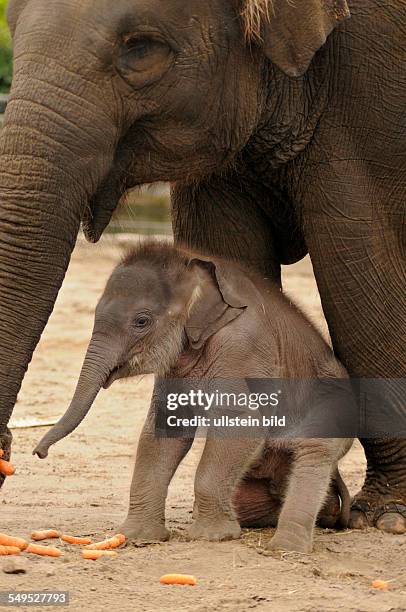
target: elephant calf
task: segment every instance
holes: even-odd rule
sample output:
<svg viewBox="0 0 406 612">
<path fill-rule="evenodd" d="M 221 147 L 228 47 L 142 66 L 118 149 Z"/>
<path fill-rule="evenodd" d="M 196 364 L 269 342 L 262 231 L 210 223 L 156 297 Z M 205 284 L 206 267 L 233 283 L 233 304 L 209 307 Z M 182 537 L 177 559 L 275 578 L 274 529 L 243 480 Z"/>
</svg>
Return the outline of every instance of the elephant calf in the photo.
<svg viewBox="0 0 406 612">
<path fill-rule="evenodd" d="M 131 489 L 129 514 L 121 530 L 130 538 L 148 541 L 168 539 L 169 534 L 165 527 L 165 501 L 169 484 L 179 464 L 191 446 L 194 437 L 167 438 L 155 436 L 155 417 L 159 406 L 160 386 L 167 379 L 238 379 L 243 389 L 247 380 L 273 378 L 290 379 L 347 378 L 346 372 L 329 347 L 305 317 L 273 284 L 236 264 L 192 254 L 167 244 L 148 242 L 133 249 L 113 272 L 96 310 L 94 330 L 73 400 L 65 415 L 45 436 L 33 452 L 42 458 L 46 457 L 50 446 L 74 430 L 86 415 L 101 387 L 107 388 L 114 380 L 153 372 L 158 376 L 149 414 L 140 439 Z M 265 481 L 269 485 L 285 482 L 279 496 L 284 497 L 276 532 L 270 548 L 311 552 L 315 521 L 325 501 L 340 458 L 348 451 L 352 441 L 347 438 L 272 438 L 259 427 L 257 434 L 241 438 L 208 435 L 195 478 L 195 519 L 190 529 L 190 537 L 217 540 L 238 538 L 242 525 L 263 524 L 260 517 L 272 514 L 266 497 L 259 490 Z M 348 494 L 340 477 L 342 515 L 348 513 Z"/>
</svg>

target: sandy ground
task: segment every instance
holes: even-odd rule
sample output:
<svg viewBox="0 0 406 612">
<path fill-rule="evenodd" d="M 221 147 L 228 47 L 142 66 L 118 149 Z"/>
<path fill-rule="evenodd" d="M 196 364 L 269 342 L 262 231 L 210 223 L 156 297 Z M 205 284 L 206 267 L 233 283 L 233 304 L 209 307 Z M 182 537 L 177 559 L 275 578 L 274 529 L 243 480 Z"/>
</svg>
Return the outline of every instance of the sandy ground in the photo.
<svg viewBox="0 0 406 612">
<path fill-rule="evenodd" d="M 0 561 L 0 591 L 57 589 L 70 592 L 70 609 L 97 612 L 108 608 L 122 611 L 207 610 L 279 610 L 325 612 L 330 610 L 396 612 L 406 609 L 406 538 L 388 535 L 373 530 L 336 532 L 317 530 L 314 555 L 264 555 L 263 544 L 272 537 L 272 530 L 245 531 L 240 541 L 221 543 L 186 542 L 184 537 L 185 527 L 190 523 L 193 498 L 193 476 L 201 448 L 201 440 L 182 464 L 172 484 L 167 505 L 167 519 L 173 534 L 170 542 L 146 547 L 129 546 L 121 551 L 118 559 L 93 562 L 81 560 L 78 548 L 61 544 L 65 555 L 60 559 L 28 558 L 26 574 L 11 575 L 1 572 L 4 561 Z M 44 432 L 45 428 L 15 429 L 13 461 L 19 472 L 2 488 L 1 531 L 27 537 L 32 529 L 53 527 L 69 533 L 101 537 L 112 533 L 124 519 L 136 444 L 148 406 L 152 383 L 151 376 L 141 380 L 118 384 L 101 393 L 90 415 L 74 434 L 53 448 L 48 459 L 42 462 L 31 455 L 32 449 Z M 56 418 L 64 412 L 72 395 L 92 326 L 93 310 L 107 277 L 122 249 L 116 239 L 108 238 L 99 246 L 78 245 L 56 307 L 25 380 L 14 415 L 15 420 L 25 417 Z M 311 316 L 325 330 L 320 304 L 309 260 L 285 269 L 285 286 Z M 361 447 L 356 445 L 342 463 L 342 470 L 351 491 L 355 492 L 362 481 L 365 466 Z M 193 573 L 200 579 L 197 587 L 166 587 L 159 584 L 159 576 L 169 572 Z M 387 592 L 370 588 L 371 581 L 378 578 L 391 581 Z"/>
</svg>

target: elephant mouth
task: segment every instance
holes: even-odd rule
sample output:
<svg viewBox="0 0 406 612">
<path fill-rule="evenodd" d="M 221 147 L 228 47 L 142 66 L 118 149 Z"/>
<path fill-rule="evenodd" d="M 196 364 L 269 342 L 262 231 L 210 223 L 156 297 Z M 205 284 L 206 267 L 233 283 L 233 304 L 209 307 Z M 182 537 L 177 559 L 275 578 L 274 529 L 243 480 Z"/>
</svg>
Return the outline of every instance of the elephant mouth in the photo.
<svg viewBox="0 0 406 612">
<path fill-rule="evenodd" d="M 112 369 L 106 379 L 103 385 L 103 389 L 107 389 L 117 380 L 141 375 L 147 373 L 143 357 L 143 351 L 134 350 L 127 357 L 127 358 Z"/>
<path fill-rule="evenodd" d="M 100 239 L 104 231 L 110 222 L 113 214 L 117 207 L 124 192 L 120 190 L 118 185 L 110 184 L 105 182 L 93 197 L 83 213 L 82 220 L 82 227 L 86 240 L 91 243 L 97 243 Z"/>
<path fill-rule="evenodd" d="M 130 374 L 130 369 L 127 362 L 123 364 L 116 366 L 110 373 L 107 378 L 103 385 L 103 389 L 107 389 L 117 380 L 128 377 Z"/>
<path fill-rule="evenodd" d="M 143 184 L 136 181 L 129 171 L 130 160 L 126 158 L 125 154 L 119 153 L 110 171 L 99 186 L 97 190 L 91 198 L 82 215 L 82 229 L 87 240 L 92 243 L 98 242 L 111 219 L 121 200 L 128 190 Z"/>
</svg>

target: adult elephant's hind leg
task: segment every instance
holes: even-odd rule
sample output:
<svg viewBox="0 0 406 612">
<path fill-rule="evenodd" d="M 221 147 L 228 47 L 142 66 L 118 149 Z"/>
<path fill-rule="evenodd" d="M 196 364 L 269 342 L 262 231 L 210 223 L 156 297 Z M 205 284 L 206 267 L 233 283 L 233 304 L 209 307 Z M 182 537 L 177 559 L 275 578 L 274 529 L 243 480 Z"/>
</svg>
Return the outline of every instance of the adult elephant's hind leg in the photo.
<svg viewBox="0 0 406 612">
<path fill-rule="evenodd" d="M 406 468 L 406 440 L 391 439 L 387 440 L 362 440 L 367 459 L 367 474 L 363 488 L 355 497 L 353 501 L 349 528 L 362 529 L 372 524 L 381 530 L 396 534 L 406 533 L 406 488 L 404 483 Z"/>
<path fill-rule="evenodd" d="M 367 459 L 367 473 L 364 485 L 353 501 L 350 522 L 351 528 L 363 528 L 373 525 L 384 531 L 395 533 L 406 533 L 406 438 L 395 439 L 396 431 L 405 431 L 405 397 L 397 391 L 399 380 L 406 377 L 405 341 L 406 336 L 405 265 L 402 243 L 403 237 L 402 215 L 393 210 L 363 218 L 360 194 L 351 194 L 351 201 L 335 201 L 325 205 L 324 210 L 316 210 L 317 197 L 312 199 L 312 210 L 305 210 L 305 234 L 335 351 L 353 378 L 384 378 L 387 391 L 382 397 L 391 410 L 388 426 L 397 426 L 391 436 L 384 439 L 361 439 Z M 330 192 L 341 192 L 334 183 Z M 328 182 L 323 180 L 324 190 L 329 191 Z"/>
</svg>

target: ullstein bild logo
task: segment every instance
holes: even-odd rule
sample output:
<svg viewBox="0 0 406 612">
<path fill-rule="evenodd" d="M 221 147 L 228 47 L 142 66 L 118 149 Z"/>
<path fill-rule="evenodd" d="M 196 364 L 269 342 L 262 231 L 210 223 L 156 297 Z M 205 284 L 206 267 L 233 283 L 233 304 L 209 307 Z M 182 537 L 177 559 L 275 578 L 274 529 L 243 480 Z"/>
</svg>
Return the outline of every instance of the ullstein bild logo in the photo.
<svg viewBox="0 0 406 612">
<path fill-rule="evenodd" d="M 170 415 L 166 421 L 169 427 L 208 427 L 212 426 L 216 428 L 226 428 L 264 427 L 268 428 L 273 427 L 286 427 L 286 416 L 278 417 L 274 416 L 268 417 L 262 415 L 260 419 L 249 415 L 246 417 L 235 416 L 237 417 L 231 417 L 227 415 L 223 415 L 211 418 L 203 416 L 196 415 L 192 417 L 188 418 L 177 417 L 176 415 Z"/>
</svg>

